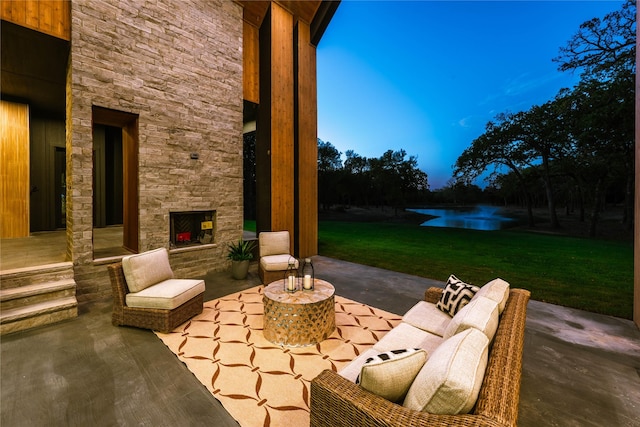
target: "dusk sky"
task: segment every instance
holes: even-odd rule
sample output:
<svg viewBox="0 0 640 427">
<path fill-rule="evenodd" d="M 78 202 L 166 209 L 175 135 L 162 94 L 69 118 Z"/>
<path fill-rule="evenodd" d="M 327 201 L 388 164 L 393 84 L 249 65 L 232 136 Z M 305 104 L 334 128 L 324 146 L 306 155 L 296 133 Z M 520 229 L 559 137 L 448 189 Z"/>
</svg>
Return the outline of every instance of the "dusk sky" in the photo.
<svg viewBox="0 0 640 427">
<path fill-rule="evenodd" d="M 500 113 L 523 111 L 552 99 L 562 87 L 572 87 L 578 80 L 578 74 L 558 71 L 558 64 L 552 61 L 583 22 L 621 8 L 622 1 L 376 1 L 342 0 L 317 49 L 318 97 L 318 138 L 331 143 L 342 153 L 351 150 L 364 157 L 380 157 L 385 151 L 402 149 L 418 158 L 419 168 L 427 173 L 431 190 L 442 188 L 452 177 L 452 166 L 462 151 L 484 132 L 486 123 Z"/>
</svg>

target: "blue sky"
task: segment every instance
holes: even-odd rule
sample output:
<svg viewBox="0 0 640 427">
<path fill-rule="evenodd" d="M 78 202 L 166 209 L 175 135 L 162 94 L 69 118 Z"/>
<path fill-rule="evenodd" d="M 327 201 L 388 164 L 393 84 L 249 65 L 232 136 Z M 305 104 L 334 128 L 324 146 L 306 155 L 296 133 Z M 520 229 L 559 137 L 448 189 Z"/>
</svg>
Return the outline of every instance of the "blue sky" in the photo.
<svg viewBox="0 0 640 427">
<path fill-rule="evenodd" d="M 343 0 L 317 48 L 318 98 L 318 137 L 333 144 L 343 154 L 350 149 L 364 157 L 380 157 L 385 151 L 402 149 L 418 158 L 419 167 L 428 174 L 431 190 L 441 188 L 451 177 L 453 164 L 465 148 L 484 131 L 486 123 L 500 113 L 523 111 L 552 99 L 562 87 L 573 87 L 579 75 L 560 71 L 552 60 L 584 21 L 620 9 L 622 2 L 617 0 L 531 1 L 365 1 Z"/>
</svg>

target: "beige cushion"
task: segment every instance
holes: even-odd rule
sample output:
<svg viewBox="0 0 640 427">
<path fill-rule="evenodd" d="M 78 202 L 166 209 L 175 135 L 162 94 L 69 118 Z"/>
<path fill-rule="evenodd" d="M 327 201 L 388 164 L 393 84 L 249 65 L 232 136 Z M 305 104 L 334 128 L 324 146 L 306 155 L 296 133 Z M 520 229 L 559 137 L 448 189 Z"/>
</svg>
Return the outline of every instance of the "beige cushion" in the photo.
<svg viewBox="0 0 640 427">
<path fill-rule="evenodd" d="M 381 340 L 376 343 L 372 348 L 379 352 L 384 352 L 402 348 L 417 348 L 426 350 L 429 354 L 437 348 L 443 341 L 442 337 L 436 335 L 422 330 L 406 323 L 401 322 L 384 336 Z"/>
<path fill-rule="evenodd" d="M 181 305 L 205 291 L 205 281 L 197 279 L 169 279 L 146 288 L 139 292 L 126 294 L 126 303 L 128 307 L 163 309 L 171 310 Z"/>
<path fill-rule="evenodd" d="M 420 301 L 409 310 L 403 317 L 403 321 L 411 325 L 439 336 L 443 335 L 445 330 L 452 318 L 451 316 L 437 308 L 435 304 L 424 301 Z"/>
<path fill-rule="evenodd" d="M 287 254 L 285 255 L 273 255 L 265 256 L 260 258 L 260 265 L 264 271 L 278 271 L 287 270 L 290 261 L 292 262 L 297 270 L 299 264 L 297 259 Z"/>
<path fill-rule="evenodd" d="M 472 301 L 466 305 L 452 318 L 443 335 L 445 340 L 469 328 L 473 328 L 483 332 L 488 339 L 492 340 L 498 326 L 499 318 L 499 310 L 498 303 L 488 298 L 481 297 Z"/>
<path fill-rule="evenodd" d="M 485 297 L 491 299 L 495 301 L 499 304 L 499 313 L 501 314 L 505 307 L 509 296 L 510 287 L 509 283 L 499 278 L 497 278 L 489 282 L 480 288 L 475 294 L 474 298 Z"/>
<path fill-rule="evenodd" d="M 362 367 L 360 375 L 356 382 L 363 388 L 390 401 L 395 402 L 401 401 L 405 396 L 416 376 L 423 366 L 427 358 L 427 352 L 419 349 L 400 349 L 387 352 L 381 353 L 367 359 Z"/>
<path fill-rule="evenodd" d="M 288 231 L 279 231 L 275 232 L 263 232 L 259 233 L 259 253 L 261 257 L 270 255 L 289 254 L 290 252 L 290 237 Z"/>
<path fill-rule="evenodd" d="M 166 248 L 160 248 L 153 250 L 133 255 L 122 257 L 122 266 L 127 285 L 130 292 L 138 292 L 150 286 L 165 280 L 173 278 L 173 273 L 170 266 L 168 255 Z"/>
<path fill-rule="evenodd" d="M 468 329 L 444 341 L 430 356 L 416 377 L 407 394 L 403 406 L 414 410 L 423 411 L 435 414 L 447 414 L 451 415 L 467 413 L 473 408 L 477 399 L 487 366 L 489 341 L 484 334 L 474 329 Z"/>
</svg>

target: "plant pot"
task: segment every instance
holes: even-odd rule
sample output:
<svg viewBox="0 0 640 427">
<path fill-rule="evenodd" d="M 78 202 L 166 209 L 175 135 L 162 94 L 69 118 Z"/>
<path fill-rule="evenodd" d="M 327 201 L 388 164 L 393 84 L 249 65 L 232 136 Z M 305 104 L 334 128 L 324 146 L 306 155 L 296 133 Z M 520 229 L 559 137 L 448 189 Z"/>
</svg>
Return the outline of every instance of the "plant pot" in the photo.
<svg viewBox="0 0 640 427">
<path fill-rule="evenodd" d="M 236 261 L 234 260 L 231 267 L 232 277 L 237 280 L 241 280 L 246 278 L 248 273 L 249 266 L 250 260 Z"/>
</svg>

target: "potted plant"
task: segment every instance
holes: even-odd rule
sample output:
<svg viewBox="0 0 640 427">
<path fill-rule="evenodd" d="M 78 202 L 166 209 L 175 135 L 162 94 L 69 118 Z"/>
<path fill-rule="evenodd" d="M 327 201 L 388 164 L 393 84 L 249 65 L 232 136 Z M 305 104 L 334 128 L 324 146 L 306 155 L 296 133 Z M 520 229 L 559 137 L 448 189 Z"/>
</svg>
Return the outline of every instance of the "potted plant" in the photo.
<svg viewBox="0 0 640 427">
<path fill-rule="evenodd" d="M 248 241 L 241 239 L 237 242 L 228 244 L 228 251 L 227 258 L 232 261 L 232 277 L 235 279 L 245 279 L 248 273 L 249 263 L 253 258 L 253 251 L 255 247 L 255 241 L 252 240 Z"/>
</svg>

